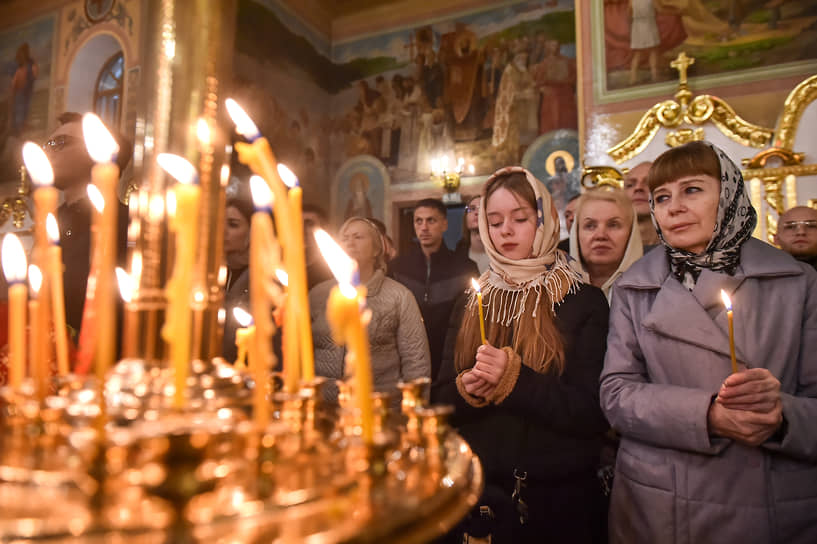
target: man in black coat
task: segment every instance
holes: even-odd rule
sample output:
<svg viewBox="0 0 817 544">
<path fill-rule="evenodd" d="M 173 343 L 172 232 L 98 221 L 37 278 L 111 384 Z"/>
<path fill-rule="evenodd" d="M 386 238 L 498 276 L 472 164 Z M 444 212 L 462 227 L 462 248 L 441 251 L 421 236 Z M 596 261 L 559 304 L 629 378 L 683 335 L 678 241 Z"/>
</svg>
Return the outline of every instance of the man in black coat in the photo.
<svg viewBox="0 0 817 544">
<path fill-rule="evenodd" d="M 94 211 L 87 194 L 87 186 L 91 180 L 91 173 L 94 163 L 87 151 L 83 136 L 81 114 L 67 111 L 58 117 L 60 125 L 51 135 L 44 147 L 54 172 L 54 184 L 63 194 L 63 203 L 57 210 L 57 220 L 59 225 L 64 269 L 63 277 L 66 318 L 67 325 L 71 327 L 74 338 L 78 339 L 86 293 L 86 289 L 90 266 L 91 238 L 91 224 Z M 118 201 L 117 261 L 120 267 L 124 265 L 128 219 L 128 207 Z M 127 165 L 132 154 L 131 144 L 115 131 L 111 131 L 120 147 L 116 160 L 121 171 Z"/>
<path fill-rule="evenodd" d="M 450 315 L 457 298 L 469 287 L 471 278 L 479 278 L 479 273 L 476 264 L 465 256 L 459 256 L 445 246 L 443 236 L 448 226 L 446 209 L 440 200 L 432 199 L 424 199 L 417 204 L 413 216 L 414 229 L 420 245 L 406 254 L 396 257 L 389 265 L 391 276 L 410 290 L 414 296 L 420 308 L 428 338 L 431 356 L 431 377 L 434 382 L 439 371 L 444 341 Z"/>
</svg>

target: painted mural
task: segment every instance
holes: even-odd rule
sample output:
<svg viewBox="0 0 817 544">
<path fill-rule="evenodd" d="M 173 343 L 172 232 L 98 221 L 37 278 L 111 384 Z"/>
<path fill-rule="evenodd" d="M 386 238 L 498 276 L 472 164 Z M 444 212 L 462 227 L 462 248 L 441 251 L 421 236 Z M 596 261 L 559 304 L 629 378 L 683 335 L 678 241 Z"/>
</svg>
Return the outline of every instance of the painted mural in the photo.
<svg viewBox="0 0 817 544">
<path fill-rule="evenodd" d="M 18 168 L 21 162 L 20 148 L 25 140 L 42 140 L 46 134 L 47 126 L 54 26 L 54 16 L 48 16 L 0 33 L 0 182 L 19 180 Z"/>
<path fill-rule="evenodd" d="M 696 59 L 694 73 L 695 77 L 726 74 L 737 71 L 778 67 L 782 65 L 817 59 L 817 4 L 812 0 L 604 0 L 603 11 L 604 58 L 606 67 L 600 67 L 596 74 L 606 78 L 606 89 L 613 90 L 677 80 L 677 74 L 669 68 L 669 63 L 682 49 Z"/>
<path fill-rule="evenodd" d="M 332 45 L 292 15 L 276 0 L 240 0 L 236 41 L 236 94 L 247 102 L 247 108 L 270 139 L 275 152 L 300 175 L 328 185 L 348 159 L 366 154 L 383 162 L 392 186 L 427 180 L 432 158 L 447 154 L 453 165 L 459 156 L 474 166 L 476 175 L 487 174 L 506 164 L 518 164 L 527 147 L 539 136 L 558 129 L 577 129 L 574 0 L 523 1 L 500 7 L 473 12 L 447 20 Z M 376 217 L 382 216 L 382 210 L 372 210 Z M 308 196 L 308 183 L 302 183 Z"/>
<path fill-rule="evenodd" d="M 576 97 L 575 31 L 572 0 L 550 0 L 521 2 L 397 32 L 392 32 L 333 46 L 332 53 L 335 64 L 360 66 L 362 75 L 334 94 L 330 135 L 333 166 L 358 153 L 378 157 L 387 167 L 394 184 L 424 180 L 430 171 L 431 159 L 447 154 L 453 164 L 460 156 L 475 167 L 476 174 L 486 174 L 503 165 L 518 164 L 526 148 L 540 135 L 558 129 L 577 128 Z"/>
</svg>

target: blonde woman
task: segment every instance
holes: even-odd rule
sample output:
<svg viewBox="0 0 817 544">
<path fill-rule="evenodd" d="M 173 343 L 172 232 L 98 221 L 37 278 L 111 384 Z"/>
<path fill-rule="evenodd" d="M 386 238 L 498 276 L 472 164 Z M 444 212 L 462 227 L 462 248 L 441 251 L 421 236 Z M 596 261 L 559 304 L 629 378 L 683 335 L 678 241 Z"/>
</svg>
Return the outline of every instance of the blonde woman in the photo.
<svg viewBox="0 0 817 544">
<path fill-rule="evenodd" d="M 399 283 L 385 276 L 384 243 L 378 228 L 372 221 L 359 217 L 354 217 L 347 220 L 340 229 L 340 241 L 345 250 L 358 264 L 361 284 L 367 287 L 366 305 L 372 312 L 372 318 L 368 326 L 374 387 L 378 391 L 394 393 L 393 406 L 398 406 L 400 401 L 397 385 L 398 381 L 430 376 L 430 359 L 428 343 L 421 315 L 414 297 L 409 290 Z M 333 342 L 326 317 L 326 304 L 331 288 L 336 284 L 335 280 L 329 280 L 315 286 L 309 293 L 315 352 L 316 374 L 330 378 L 333 382 L 327 389 L 327 399 L 333 401 L 337 399 L 337 388 L 333 381 L 345 377 L 345 350 Z"/>
<path fill-rule="evenodd" d="M 602 289 L 609 301 L 613 284 L 623 272 L 643 255 L 642 242 L 634 209 L 627 195 L 620 189 L 609 187 L 601 187 L 587 192 L 579 198 L 576 210 L 576 217 L 570 235 L 570 255 L 587 282 Z"/>
</svg>

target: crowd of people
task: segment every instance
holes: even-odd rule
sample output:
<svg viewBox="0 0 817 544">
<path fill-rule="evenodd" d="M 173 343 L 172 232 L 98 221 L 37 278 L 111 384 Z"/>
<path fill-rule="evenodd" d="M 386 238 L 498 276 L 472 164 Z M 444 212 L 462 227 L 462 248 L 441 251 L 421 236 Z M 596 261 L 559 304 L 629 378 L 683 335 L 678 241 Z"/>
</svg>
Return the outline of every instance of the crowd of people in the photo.
<svg viewBox="0 0 817 544">
<path fill-rule="evenodd" d="M 754 542 L 817 543 L 817 304 L 817 209 L 796 206 L 779 217 L 776 248 L 751 237 L 757 221 L 739 168 L 720 149 L 706 142 L 691 142 L 628 171 L 623 189 L 599 187 L 568 202 L 570 239 L 559 242 L 560 220 L 547 186 L 522 167 L 505 167 L 486 180 L 479 195 L 467 200 L 462 243 L 453 251 L 442 240 L 448 227 L 446 207 L 437 199 L 420 200 L 413 213 L 416 247 L 398 256 L 382 222 L 353 216 L 340 228 L 338 240 L 358 265 L 360 282 L 366 286 L 374 386 L 398 402 L 398 382 L 430 377 L 430 400 L 455 406 L 452 422 L 479 457 L 485 472 L 485 489 L 476 509 L 443 540 L 458 543 L 492 534 L 492 542 Z M 87 268 L 90 229 L 83 225 L 90 213 L 84 190 L 92 164 L 81 141 L 79 117 L 67 114 L 45 146 L 66 201 L 58 210 L 63 242 L 73 248 L 64 252 L 68 324 L 79 330 L 79 315 L 74 309 Z M 326 299 L 334 281 L 311 239 L 314 228 L 328 226 L 320 208 L 304 207 L 307 273 L 317 373 L 335 381 L 347 377 L 344 349 L 333 342 L 326 321 Z M 248 307 L 249 195 L 239 189 L 229 193 L 225 215 L 226 305 Z M 234 359 L 234 325 L 227 319 L 224 358 Z M 481 339 L 479 303 L 470 285 L 473 278 L 481 287 L 486 339 Z M 734 349 L 721 292 L 733 298 Z M 334 402 L 338 390 L 330 385 L 326 400 Z M 731 348 L 739 368 L 732 372 Z"/>
</svg>

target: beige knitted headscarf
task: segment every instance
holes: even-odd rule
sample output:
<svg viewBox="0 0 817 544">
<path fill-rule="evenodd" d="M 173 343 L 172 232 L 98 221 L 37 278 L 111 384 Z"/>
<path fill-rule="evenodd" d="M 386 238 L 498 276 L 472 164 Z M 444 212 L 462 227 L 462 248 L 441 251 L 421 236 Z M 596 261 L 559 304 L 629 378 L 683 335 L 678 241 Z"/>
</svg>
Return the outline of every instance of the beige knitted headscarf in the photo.
<svg viewBox="0 0 817 544">
<path fill-rule="evenodd" d="M 551 311 L 555 311 L 555 305 L 560 303 L 568 293 L 574 292 L 581 281 L 580 275 L 570 267 L 565 253 L 557 249 L 559 238 L 559 217 L 549 193 L 541 182 L 527 170 L 521 167 L 506 167 L 495 172 L 482 188 L 482 209 L 478 219 L 480 236 L 490 260 L 490 268 L 478 279 L 483 295 L 486 320 L 508 326 L 522 316 L 530 292 L 535 293 L 536 299 L 531 316 L 535 317 L 543 289 L 551 300 Z M 486 189 L 496 178 L 514 173 L 522 173 L 532 188 L 536 198 L 537 228 L 530 257 L 518 260 L 506 258 L 496 249 L 490 238 L 486 210 L 487 206 Z M 469 307 L 476 304 L 476 296 L 469 297 Z"/>
</svg>

